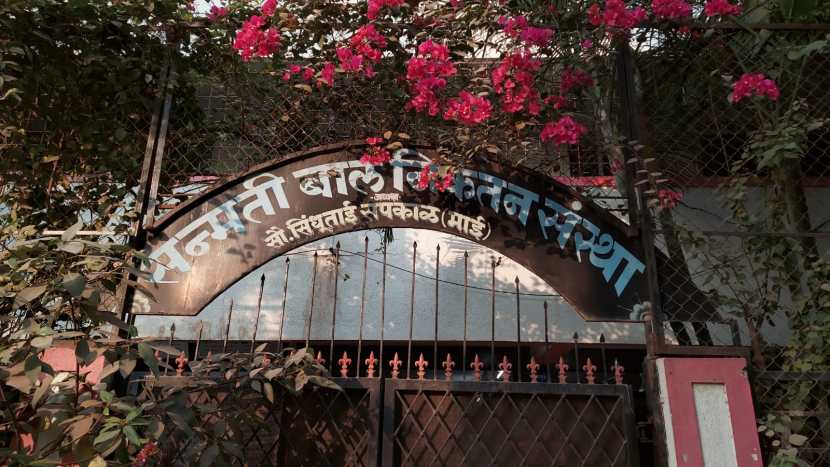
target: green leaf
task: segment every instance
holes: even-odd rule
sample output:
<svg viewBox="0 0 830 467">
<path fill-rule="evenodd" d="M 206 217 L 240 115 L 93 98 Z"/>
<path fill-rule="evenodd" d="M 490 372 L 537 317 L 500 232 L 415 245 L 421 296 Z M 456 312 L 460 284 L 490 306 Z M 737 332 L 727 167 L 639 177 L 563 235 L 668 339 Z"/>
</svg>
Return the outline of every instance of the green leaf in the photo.
<svg viewBox="0 0 830 467">
<path fill-rule="evenodd" d="M 141 446 L 143 443 L 141 439 L 138 434 L 132 426 L 128 425 L 124 426 L 122 431 L 129 442 L 137 446 Z"/>
<path fill-rule="evenodd" d="M 122 330 L 130 332 L 131 326 L 121 320 L 115 315 L 107 311 L 100 311 L 93 309 L 88 309 L 84 311 L 88 316 L 95 320 L 111 324 Z"/>
<path fill-rule="evenodd" d="M 327 388 L 343 392 L 343 389 L 333 381 L 327 378 L 315 375 L 310 375 L 312 376 L 308 376 L 308 381 L 318 386 Z"/>
<path fill-rule="evenodd" d="M 81 254 L 84 249 L 84 243 L 77 241 L 69 241 L 71 242 L 66 242 L 62 244 L 58 247 L 58 250 L 75 255 Z"/>
<path fill-rule="evenodd" d="M 91 364 L 98 356 L 96 352 L 90 350 L 89 343 L 85 340 L 81 340 L 76 344 L 75 353 L 76 357 L 81 364 L 85 366 Z"/>
<path fill-rule="evenodd" d="M 72 240 L 83 227 L 84 224 L 80 221 L 79 221 L 64 231 L 61 236 L 61 240 L 65 242 Z"/>
<path fill-rule="evenodd" d="M 138 351 L 139 355 L 150 368 L 156 378 L 159 376 L 159 369 L 158 362 L 154 354 L 152 347 L 144 343 L 140 343 L 138 346 Z"/>
<path fill-rule="evenodd" d="M 802 446 L 808 441 L 808 437 L 805 436 L 800 434 L 791 434 L 788 439 L 789 443 L 793 445 L 798 447 Z"/>
<path fill-rule="evenodd" d="M 165 427 L 164 423 L 157 419 L 151 419 L 147 428 L 146 434 L 154 439 L 158 440 L 162 435 L 164 431 Z"/>
<path fill-rule="evenodd" d="M 13 376 L 7 379 L 4 383 L 9 386 L 13 387 L 24 394 L 28 394 L 32 387 L 33 383 L 27 376 L 23 375 L 19 375 L 17 376 Z"/>
<path fill-rule="evenodd" d="M 201 467 L 207 467 L 213 465 L 219 453 L 219 449 L 217 445 L 213 444 L 204 450 L 200 458 L 199 465 Z"/>
<path fill-rule="evenodd" d="M 64 289 L 68 292 L 74 297 L 79 297 L 83 292 L 86 286 L 86 281 L 84 276 L 80 274 L 76 273 L 69 273 L 64 276 L 62 280 L 62 285 Z"/>
<path fill-rule="evenodd" d="M 40 336 L 32 339 L 31 341 L 31 345 L 39 349 L 45 349 L 51 346 L 53 341 L 53 336 Z"/>
<path fill-rule="evenodd" d="M 263 389 L 266 397 L 269 402 L 274 403 L 274 389 L 271 383 L 266 381 L 264 382 L 263 383 Z"/>
<path fill-rule="evenodd" d="M 14 306 L 15 308 L 19 308 L 31 302 L 39 297 L 46 291 L 47 287 L 46 285 L 41 285 L 39 286 L 32 286 L 28 287 L 17 293 L 15 297 Z"/>
<path fill-rule="evenodd" d="M 93 460 L 89 462 L 88 467 L 107 467 L 107 464 L 105 460 L 99 455 L 96 456 L 96 457 L 92 459 Z"/>
</svg>

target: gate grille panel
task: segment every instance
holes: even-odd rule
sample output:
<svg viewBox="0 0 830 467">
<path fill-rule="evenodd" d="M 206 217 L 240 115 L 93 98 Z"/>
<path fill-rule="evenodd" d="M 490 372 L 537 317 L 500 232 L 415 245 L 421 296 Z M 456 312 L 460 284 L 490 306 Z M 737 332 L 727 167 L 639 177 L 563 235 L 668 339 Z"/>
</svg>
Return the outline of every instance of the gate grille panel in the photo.
<svg viewBox="0 0 830 467">
<path fill-rule="evenodd" d="M 629 387 L 620 385 L 612 386 L 560 385 L 490 382 L 456 382 L 401 380 L 386 380 L 385 397 L 383 456 L 385 466 L 460 466 L 464 465 L 555 466 L 615 466 L 638 465 L 633 413 L 631 409 Z"/>
</svg>

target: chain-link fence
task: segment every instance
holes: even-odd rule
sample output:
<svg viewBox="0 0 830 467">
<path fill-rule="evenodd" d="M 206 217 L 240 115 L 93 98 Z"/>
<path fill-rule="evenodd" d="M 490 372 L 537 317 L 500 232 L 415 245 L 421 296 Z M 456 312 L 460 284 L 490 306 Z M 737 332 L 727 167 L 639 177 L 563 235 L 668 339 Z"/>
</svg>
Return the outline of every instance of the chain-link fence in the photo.
<svg viewBox="0 0 830 467">
<path fill-rule="evenodd" d="M 805 28 L 679 30 L 643 29 L 632 40 L 635 87 L 640 104 L 641 141 L 629 142 L 637 181 L 652 201 L 651 217 L 658 247 L 666 256 L 658 282 L 680 291 L 688 282 L 707 292 L 708 301 L 691 301 L 685 296 L 660 295 L 666 343 L 674 345 L 725 346 L 748 350 L 762 443 L 770 455 L 780 449 L 797 448 L 800 457 L 817 465 L 830 462 L 830 367 L 828 363 L 830 265 L 824 262 L 830 237 L 830 177 L 830 96 L 825 92 L 830 59 L 824 39 L 827 31 Z M 94 125 L 99 132 L 77 141 L 95 140 L 87 156 L 72 161 L 52 158 L 48 150 L 71 143 L 34 118 L 19 150 L 41 155 L 33 167 L 5 168 L 7 181 L 27 180 L 27 185 L 45 187 L 28 201 L 43 212 L 41 230 L 60 230 L 76 222 L 79 215 L 100 234 L 113 226 L 95 221 L 134 202 L 143 175 L 141 163 L 152 149 L 161 157 L 155 215 L 160 215 L 216 183 L 264 162 L 315 146 L 375 136 L 386 131 L 408 134 L 414 142 L 453 147 L 458 134 L 438 118 L 426 119 L 406 110 L 402 88 L 359 79 L 339 78 L 332 91 L 316 92 L 282 81 L 279 74 L 257 69 L 219 68 L 213 74 L 195 73 L 183 59 L 171 61 L 172 104 L 167 111 L 155 93 L 161 72 L 153 69 L 135 85 L 128 106 L 114 98 L 108 105 L 93 102 L 75 117 L 108 121 L 108 126 Z M 505 138 L 499 155 L 564 180 L 627 220 L 627 195 L 616 188 L 610 153 L 621 145 L 619 122 L 628 111 L 613 93 L 599 98 L 584 96 L 575 103 L 590 131 L 581 144 L 565 149 L 540 144 L 537 134 Z M 730 101 L 731 84 L 744 73 L 765 73 L 776 80 L 782 95 L 775 101 Z M 603 56 L 594 78 L 605 84 L 615 81 L 614 55 Z M 471 80 L 487 78 L 489 62 L 466 63 L 463 68 Z M 112 207 L 88 210 L 93 199 L 105 199 Z M 546 85 L 555 86 L 559 70 L 550 70 Z M 107 180 L 105 184 L 84 184 L 88 179 Z M 166 131 L 154 135 L 156 122 Z"/>
<path fill-rule="evenodd" d="M 708 303 L 692 302 L 666 294 L 661 295 L 666 341 L 680 345 L 731 346 L 748 350 L 761 441 L 768 458 L 784 449 L 796 449 L 800 458 L 817 466 L 830 462 L 830 379 L 827 343 L 827 264 L 819 258 L 827 253 L 828 193 L 830 109 L 825 78 L 830 62 L 824 40 L 827 31 L 782 29 L 731 29 L 695 31 L 685 35 L 666 36 L 664 31 L 644 31 L 635 55 L 643 113 L 644 142 L 636 161 L 653 197 L 652 213 L 658 246 L 669 259 L 660 279 L 661 285 L 692 283 L 708 293 Z M 764 73 L 775 80 L 782 93 L 775 102 L 764 99 L 734 101 L 731 84 L 745 73 Z"/>
</svg>

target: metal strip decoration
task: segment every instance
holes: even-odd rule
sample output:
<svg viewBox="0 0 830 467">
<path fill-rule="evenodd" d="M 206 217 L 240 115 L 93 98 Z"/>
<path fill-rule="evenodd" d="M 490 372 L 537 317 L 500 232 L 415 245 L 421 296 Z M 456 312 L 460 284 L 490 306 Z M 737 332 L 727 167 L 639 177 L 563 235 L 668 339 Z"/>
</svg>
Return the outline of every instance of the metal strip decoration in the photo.
<svg viewBox="0 0 830 467">
<path fill-rule="evenodd" d="M 358 159 L 364 145 L 360 141 L 302 152 L 258 167 L 187 202 L 149 227 L 145 253 L 151 259 L 131 307 L 132 314 L 196 315 L 210 301 L 249 272 L 276 257 L 312 241 L 350 231 L 388 227 L 426 228 L 457 235 L 496 250 L 527 268 L 551 285 L 588 321 L 638 321 L 637 304 L 647 300 L 645 273 L 641 244 L 624 223 L 555 179 L 518 167 L 505 167 L 485 160 L 455 171 L 454 187 L 446 192 L 418 185 L 418 173 L 439 158 L 434 151 L 415 145 L 394 151 L 391 162 L 382 166 L 364 165 Z"/>
</svg>

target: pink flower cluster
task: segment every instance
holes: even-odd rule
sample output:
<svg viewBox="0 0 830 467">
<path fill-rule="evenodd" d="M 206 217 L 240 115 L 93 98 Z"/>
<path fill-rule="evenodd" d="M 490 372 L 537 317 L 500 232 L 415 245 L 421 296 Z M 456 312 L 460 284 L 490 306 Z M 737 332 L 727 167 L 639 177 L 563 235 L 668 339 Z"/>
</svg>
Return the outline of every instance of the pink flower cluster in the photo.
<svg viewBox="0 0 830 467">
<path fill-rule="evenodd" d="M 323 67 L 321 71 L 321 75 L 320 80 L 324 83 L 331 87 L 332 87 L 334 83 L 335 65 L 329 62 L 326 62 Z"/>
<path fill-rule="evenodd" d="M 293 75 L 297 74 L 301 74 L 303 81 L 309 82 L 314 78 L 315 72 L 313 68 L 308 66 L 302 67 L 296 64 L 291 64 L 285 71 L 282 76 L 282 80 L 287 81 L 291 79 Z"/>
<path fill-rule="evenodd" d="M 280 42 L 280 35 L 277 29 L 273 27 L 265 29 L 266 21 L 263 16 L 253 15 L 243 24 L 242 29 L 238 31 L 233 46 L 234 50 L 238 50 L 244 61 L 248 61 L 252 56 L 265 57 L 272 55 L 279 48 Z"/>
<path fill-rule="evenodd" d="M 707 0 L 704 6 L 704 14 L 709 17 L 720 16 L 740 15 L 741 9 L 740 5 L 733 5 L 727 0 Z"/>
<path fill-rule="evenodd" d="M 527 20 L 524 16 L 520 16 L 513 18 L 509 18 L 501 15 L 498 19 L 498 23 L 503 29 L 505 34 L 509 37 L 518 38 L 524 43 L 529 46 L 534 45 L 543 47 L 549 44 L 554 32 L 552 29 L 544 28 L 539 28 L 530 26 Z"/>
<path fill-rule="evenodd" d="M 155 441 L 151 441 L 146 443 L 138 453 L 132 465 L 134 467 L 142 467 L 146 466 L 149 460 L 159 454 L 160 450 L 157 443 Z"/>
<path fill-rule="evenodd" d="M 556 145 L 568 144 L 573 145 L 578 144 L 581 137 L 588 131 L 586 127 L 578 123 L 569 116 L 565 116 L 554 122 L 550 122 L 546 123 L 540 135 L 540 139 L 544 142 L 552 140 Z"/>
<path fill-rule="evenodd" d="M 541 66 L 539 61 L 532 58 L 527 50 L 512 53 L 503 58 L 499 66 L 495 68 L 491 74 L 491 81 L 497 94 L 502 95 L 501 104 L 505 112 L 515 113 L 525 110 L 532 115 L 538 115 L 541 109 L 541 103 L 538 92 L 534 87 L 535 74 Z"/>
<path fill-rule="evenodd" d="M 443 117 L 446 120 L 452 120 L 457 121 L 467 126 L 475 126 L 485 121 L 490 117 L 492 109 L 492 105 L 486 98 L 477 96 L 462 90 L 457 98 L 450 99 L 448 106 Z"/>
<path fill-rule="evenodd" d="M 367 165 L 382 165 L 388 162 L 391 158 L 390 152 L 385 148 L 378 146 L 383 140 L 382 138 L 371 137 L 366 139 L 366 143 L 370 145 L 360 158 L 360 163 Z"/>
<path fill-rule="evenodd" d="M 436 190 L 440 192 L 448 191 L 453 189 L 455 176 L 453 170 L 448 170 L 443 177 L 439 173 L 439 166 L 434 163 L 430 163 L 421 170 L 419 174 L 416 186 L 418 190 L 423 190 L 429 187 L 431 183 L 432 183 Z"/>
<path fill-rule="evenodd" d="M 594 84 L 592 77 L 588 72 L 568 66 L 563 69 L 560 78 L 560 94 L 565 95 L 575 88 L 580 87 L 588 87 Z"/>
<path fill-rule="evenodd" d="M 597 26 L 604 25 L 609 28 L 626 32 L 635 27 L 645 20 L 647 16 L 646 11 L 642 8 L 638 6 L 631 9 L 627 9 L 623 0 L 607 0 L 605 4 L 605 8 L 603 11 L 598 3 L 592 4 L 588 11 L 588 17 L 590 24 Z"/>
<path fill-rule="evenodd" d="M 561 95 L 551 95 L 544 99 L 544 104 L 553 106 L 553 108 L 558 110 L 569 106 L 569 102 L 568 102 L 567 98 Z"/>
<path fill-rule="evenodd" d="M 368 8 L 367 15 L 370 20 L 373 20 L 377 18 L 381 10 L 385 7 L 395 8 L 400 6 L 406 3 L 406 0 L 368 0 Z"/>
<path fill-rule="evenodd" d="M 437 115 L 440 110 L 440 104 L 437 92 L 446 87 L 446 78 L 455 75 L 457 71 L 449 56 L 449 50 L 446 45 L 434 43 L 431 39 L 418 45 L 417 54 L 407 62 L 407 71 L 406 78 L 410 85 L 410 99 L 406 105 L 406 109 L 414 109 L 418 112 L 426 111 L 431 116 Z"/>
<path fill-rule="evenodd" d="M 775 102 L 780 97 L 780 91 L 774 80 L 767 78 L 763 73 L 744 73 L 733 85 L 733 91 L 731 97 L 731 103 L 737 103 L 748 97 L 757 96 L 766 97 Z"/>
<path fill-rule="evenodd" d="M 668 189 L 659 189 L 658 194 L 659 202 L 661 207 L 667 209 L 671 209 L 677 206 L 682 199 L 683 193 Z"/>
<path fill-rule="evenodd" d="M 678 19 L 690 16 L 692 13 L 692 6 L 684 0 L 652 0 L 652 9 L 654 13 L 658 18 L 669 19 Z"/>
<path fill-rule="evenodd" d="M 261 12 L 266 16 L 273 16 L 276 10 L 277 4 L 277 0 L 265 0 L 261 7 Z"/>
<path fill-rule="evenodd" d="M 224 7 L 220 7 L 215 5 L 211 5 L 211 7 L 207 16 L 207 20 L 211 22 L 215 22 L 224 17 L 228 15 L 228 9 Z"/>
<path fill-rule="evenodd" d="M 373 24 L 367 24 L 358 29 L 354 35 L 349 39 L 349 47 L 342 47 L 337 49 L 336 52 L 341 68 L 347 72 L 358 72 L 362 71 L 367 78 L 373 77 L 376 73 L 373 68 L 373 63 L 379 62 L 382 55 L 382 51 L 386 46 L 386 39 L 378 32 Z"/>
<path fill-rule="evenodd" d="M 284 72 L 282 76 L 283 81 L 290 81 L 294 75 L 300 75 L 304 82 L 309 83 L 314 79 L 316 73 L 313 67 L 308 66 L 302 67 L 296 64 L 291 64 Z M 323 66 L 320 72 L 320 76 L 317 80 L 317 85 L 319 88 L 323 84 L 333 87 L 335 68 L 334 64 L 330 62 L 326 62 Z"/>
</svg>

